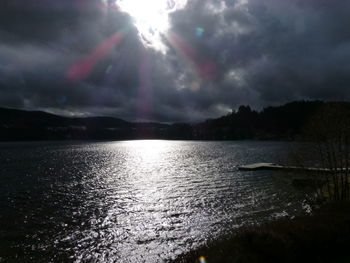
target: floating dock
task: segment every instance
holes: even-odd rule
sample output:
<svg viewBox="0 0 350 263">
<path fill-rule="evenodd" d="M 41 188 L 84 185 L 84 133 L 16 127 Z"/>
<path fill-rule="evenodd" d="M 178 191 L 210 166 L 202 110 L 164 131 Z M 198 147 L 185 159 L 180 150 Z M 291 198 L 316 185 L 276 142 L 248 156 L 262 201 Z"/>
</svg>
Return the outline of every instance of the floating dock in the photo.
<svg viewBox="0 0 350 263">
<path fill-rule="evenodd" d="M 320 168 L 306 167 L 288 166 L 280 165 L 273 163 L 255 163 L 253 164 L 246 165 L 240 166 L 238 166 L 238 170 L 244 171 L 248 171 L 267 170 L 276 170 L 293 171 L 322 172 L 329 172 L 332 170 L 328 169 Z M 340 171 L 344 169 L 338 169 Z"/>
</svg>

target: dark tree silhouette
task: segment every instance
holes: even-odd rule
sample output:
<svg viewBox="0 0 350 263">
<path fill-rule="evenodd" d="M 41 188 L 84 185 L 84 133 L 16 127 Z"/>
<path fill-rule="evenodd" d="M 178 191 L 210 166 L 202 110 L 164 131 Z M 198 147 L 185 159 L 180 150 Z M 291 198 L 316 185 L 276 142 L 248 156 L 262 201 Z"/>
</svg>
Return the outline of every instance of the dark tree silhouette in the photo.
<svg viewBox="0 0 350 263">
<path fill-rule="evenodd" d="M 350 201 L 350 109 L 350 104 L 343 102 L 332 102 L 324 105 L 317 114 L 313 116 L 305 127 L 303 139 L 308 142 L 302 145 L 294 155 L 300 165 L 305 166 L 315 165 L 322 169 L 319 173 L 314 175 L 313 177 L 319 196 L 326 200 L 335 201 Z"/>
</svg>

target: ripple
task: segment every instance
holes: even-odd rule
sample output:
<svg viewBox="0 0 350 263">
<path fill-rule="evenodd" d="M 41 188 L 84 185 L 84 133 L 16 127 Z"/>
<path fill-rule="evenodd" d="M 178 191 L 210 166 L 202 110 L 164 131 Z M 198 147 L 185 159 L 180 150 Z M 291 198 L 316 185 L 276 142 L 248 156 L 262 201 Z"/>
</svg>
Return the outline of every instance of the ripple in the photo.
<svg viewBox="0 0 350 263">
<path fill-rule="evenodd" d="M 239 226 L 263 221 L 278 217 L 291 216 L 302 212 L 305 193 L 298 192 L 287 183 L 283 176 L 270 172 L 242 172 L 237 170 L 237 164 L 266 161 L 273 162 L 280 161 L 290 144 L 278 142 L 217 142 L 153 141 L 138 141 L 82 143 L 52 143 L 48 145 L 41 143 L 7 144 L 5 148 L 0 148 L 0 157 L 6 162 L 0 162 L 0 207 L 2 211 L 0 217 L 1 233 L 0 238 L 2 258 L 11 261 L 50 262 L 164 262 L 218 237 L 223 236 Z"/>
</svg>

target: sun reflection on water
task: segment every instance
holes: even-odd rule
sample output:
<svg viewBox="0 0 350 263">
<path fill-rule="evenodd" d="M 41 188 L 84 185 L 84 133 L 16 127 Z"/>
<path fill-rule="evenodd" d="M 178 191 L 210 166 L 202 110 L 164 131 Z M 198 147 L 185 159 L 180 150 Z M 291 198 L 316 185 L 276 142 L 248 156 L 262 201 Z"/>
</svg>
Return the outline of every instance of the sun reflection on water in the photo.
<svg viewBox="0 0 350 263">
<path fill-rule="evenodd" d="M 134 164 L 138 166 L 146 164 L 148 165 L 152 163 L 156 165 L 160 158 L 161 159 L 163 153 L 164 153 L 168 150 L 170 145 L 169 142 L 160 140 L 138 140 L 136 141 L 129 141 L 124 143 L 129 147 L 131 153 L 135 156 L 137 157 L 140 162 L 136 164 Z"/>
<path fill-rule="evenodd" d="M 238 163 L 255 162 L 263 158 L 275 159 L 284 153 L 284 144 L 277 143 L 227 142 L 206 142 L 141 140 L 133 141 L 56 144 L 49 146 L 35 143 L 33 147 L 16 147 L 14 151 L 1 150 L 0 154 L 7 151 L 11 159 L 32 160 L 33 155 L 37 161 L 24 162 L 23 170 L 19 170 L 15 161 L 12 165 L 0 163 L 0 170 L 7 173 L 6 180 L 13 180 L 12 186 L 28 187 L 18 198 L 11 197 L 15 205 L 5 210 L 2 220 L 13 229 L 17 229 L 16 235 L 21 236 L 28 243 L 26 258 L 22 257 L 23 261 L 30 256 L 37 262 L 49 262 L 58 255 L 68 258 L 59 262 L 127 262 L 131 263 L 142 262 L 148 263 L 167 262 L 212 240 L 224 236 L 227 231 L 244 223 L 262 222 L 278 213 L 296 214 L 301 196 L 295 192 L 291 185 L 276 180 L 268 173 L 241 173 L 235 168 Z M 47 172 L 40 175 L 40 183 L 35 179 L 10 173 L 9 168 L 21 174 L 30 173 L 34 176 L 38 170 Z M 22 228 L 13 222 L 10 214 L 20 219 L 23 211 L 28 223 Z M 40 242 L 37 236 L 30 237 L 33 229 L 42 233 Z M 210 262 L 209 258 L 200 257 L 196 259 L 201 263 Z M 43 224 L 38 224 L 37 218 L 41 219 Z M 25 185 L 21 185 L 22 180 L 27 180 Z M 253 195 L 257 201 L 251 203 Z M 32 247 L 38 243 L 39 247 Z M 0 186 L 6 185 L 4 181 Z M 4 200 L 0 204 L 4 206 Z"/>
</svg>

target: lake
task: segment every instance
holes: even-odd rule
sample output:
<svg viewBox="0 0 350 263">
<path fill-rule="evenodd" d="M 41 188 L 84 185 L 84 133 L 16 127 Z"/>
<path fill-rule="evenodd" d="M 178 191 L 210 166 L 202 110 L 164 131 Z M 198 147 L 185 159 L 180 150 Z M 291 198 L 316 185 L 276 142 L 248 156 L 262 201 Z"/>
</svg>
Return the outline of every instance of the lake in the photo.
<svg viewBox="0 0 350 263">
<path fill-rule="evenodd" d="M 229 234 L 237 227 L 262 222 L 284 216 L 294 216 L 305 212 L 305 193 L 292 187 L 287 174 L 269 171 L 242 172 L 237 170 L 237 165 L 259 162 L 287 162 L 288 150 L 295 144 L 284 142 L 257 142 L 253 141 L 211 142 L 146 140 L 142 141 L 99 142 L 46 142 L 0 143 L 0 262 L 164 262 L 208 242 Z"/>
</svg>

